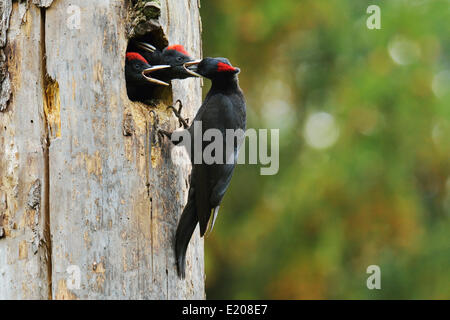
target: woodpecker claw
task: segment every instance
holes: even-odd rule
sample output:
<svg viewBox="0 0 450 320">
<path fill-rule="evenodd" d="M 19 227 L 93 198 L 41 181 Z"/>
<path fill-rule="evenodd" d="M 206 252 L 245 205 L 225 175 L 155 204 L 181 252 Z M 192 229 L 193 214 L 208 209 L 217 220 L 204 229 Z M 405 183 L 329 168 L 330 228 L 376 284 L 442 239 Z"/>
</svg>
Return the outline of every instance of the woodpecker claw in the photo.
<svg viewBox="0 0 450 320">
<path fill-rule="evenodd" d="M 178 110 L 173 106 L 168 106 L 167 108 L 172 110 L 172 111 L 178 119 L 181 127 L 182 125 L 185 129 L 189 128 L 189 126 L 185 119 L 181 116 L 181 111 L 183 106 L 181 101 L 179 100 L 177 100 L 175 104 L 179 103 L 180 106 Z"/>
<path fill-rule="evenodd" d="M 197 77 L 201 77 L 201 75 L 196 72 L 198 64 L 203 60 L 195 60 L 193 61 L 187 62 L 183 64 L 183 66 L 186 72 L 191 75 Z"/>
<path fill-rule="evenodd" d="M 172 134 L 170 132 L 160 129 L 157 130 L 158 135 L 162 136 L 161 137 L 161 138 L 168 137 L 170 141 Z"/>
<path fill-rule="evenodd" d="M 171 66 L 169 65 L 158 65 L 150 68 L 148 68 L 142 71 L 142 74 L 145 79 L 149 82 L 156 84 L 165 86 L 169 86 L 170 84 L 166 82 L 147 76 L 147 74 L 152 73 L 152 72 L 164 69 L 171 68 Z"/>
<path fill-rule="evenodd" d="M 135 41 L 137 47 L 139 47 L 139 48 L 149 52 L 152 53 L 156 51 L 157 50 L 156 47 L 153 46 L 145 42 Z"/>
</svg>

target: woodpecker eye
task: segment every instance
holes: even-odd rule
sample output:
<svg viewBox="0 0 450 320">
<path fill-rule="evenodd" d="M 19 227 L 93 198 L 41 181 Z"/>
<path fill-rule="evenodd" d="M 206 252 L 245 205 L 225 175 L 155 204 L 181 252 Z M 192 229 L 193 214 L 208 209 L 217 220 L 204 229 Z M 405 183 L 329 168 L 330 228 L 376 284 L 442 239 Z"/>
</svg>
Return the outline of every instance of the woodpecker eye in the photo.
<svg viewBox="0 0 450 320">
<path fill-rule="evenodd" d="M 181 57 L 177 57 L 177 61 L 180 62 L 184 61 L 183 60 L 183 58 Z"/>
</svg>

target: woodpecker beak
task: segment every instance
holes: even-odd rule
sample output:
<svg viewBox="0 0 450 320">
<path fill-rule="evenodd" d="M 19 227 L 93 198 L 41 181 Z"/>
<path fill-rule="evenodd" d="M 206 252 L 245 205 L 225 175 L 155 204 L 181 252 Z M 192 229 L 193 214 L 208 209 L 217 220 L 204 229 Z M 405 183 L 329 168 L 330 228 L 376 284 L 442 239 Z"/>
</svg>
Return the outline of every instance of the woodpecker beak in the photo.
<svg viewBox="0 0 450 320">
<path fill-rule="evenodd" d="M 135 41 L 137 47 L 139 47 L 139 48 L 149 52 L 152 53 L 156 51 L 156 47 L 153 46 L 147 43 L 138 41 Z"/>
<path fill-rule="evenodd" d="M 183 66 L 186 72 L 191 75 L 197 77 L 201 77 L 201 75 L 196 72 L 198 67 L 198 64 L 203 60 L 193 60 L 195 61 L 187 62 L 183 65 Z"/>
<path fill-rule="evenodd" d="M 171 85 L 163 81 L 147 76 L 147 74 L 160 70 L 169 68 L 172 66 L 168 65 L 159 65 L 143 70 L 142 73 L 143 77 L 149 82 L 156 84 L 166 86 L 168 86 Z"/>
</svg>

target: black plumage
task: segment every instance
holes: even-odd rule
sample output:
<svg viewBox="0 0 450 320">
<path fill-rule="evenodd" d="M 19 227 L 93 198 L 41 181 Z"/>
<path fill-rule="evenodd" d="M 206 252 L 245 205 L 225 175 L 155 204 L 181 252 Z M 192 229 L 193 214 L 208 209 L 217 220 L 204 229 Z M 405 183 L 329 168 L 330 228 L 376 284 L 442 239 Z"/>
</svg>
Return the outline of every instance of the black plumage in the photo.
<svg viewBox="0 0 450 320">
<path fill-rule="evenodd" d="M 126 84 L 128 96 L 130 100 L 135 101 L 144 101 L 147 99 L 151 98 L 150 93 L 151 88 L 158 84 L 159 80 L 150 77 L 145 73 L 150 73 L 159 70 L 163 68 L 168 68 L 169 66 L 160 65 L 152 67 L 143 56 L 138 53 L 134 52 L 128 52 L 126 55 L 125 72 Z"/>
<path fill-rule="evenodd" d="M 202 136 L 205 131 L 212 128 L 220 130 L 222 134 L 223 158 L 221 163 L 208 164 L 204 163 L 194 163 L 194 152 L 190 152 L 193 165 L 190 181 L 188 200 L 182 214 L 177 228 L 175 247 L 178 273 L 181 278 L 185 278 L 185 265 L 186 251 L 193 232 L 199 222 L 201 236 L 212 230 L 221 202 L 230 183 L 237 159 L 238 153 L 243 136 L 233 139 L 232 154 L 226 154 L 226 130 L 229 129 L 246 131 L 246 108 L 244 96 L 238 84 L 237 74 L 240 69 L 232 67 L 228 60 L 224 58 L 205 58 L 196 66 L 196 72 L 212 81 L 212 86 L 189 129 L 191 140 L 191 146 L 194 146 L 195 134 L 195 121 L 201 121 L 202 127 Z M 202 152 L 210 142 L 204 141 L 202 145 Z M 226 161 L 232 156 L 232 161 Z"/>
<path fill-rule="evenodd" d="M 177 45 L 169 46 L 161 51 L 146 43 L 133 41 L 130 46 L 127 55 L 126 68 L 125 72 L 127 84 L 127 90 L 129 98 L 133 101 L 138 101 L 145 102 L 154 98 L 156 93 L 159 89 L 170 85 L 170 81 L 174 79 L 185 79 L 191 77 L 198 77 L 199 75 L 186 67 L 185 64 L 194 61 L 187 52 L 182 45 Z M 140 55 L 142 59 L 137 59 L 146 64 L 147 64 L 144 79 L 141 75 L 143 66 L 134 66 L 137 64 L 135 56 Z M 130 63 L 131 59 L 127 58 L 132 55 L 135 61 Z M 154 69 L 149 69 L 150 65 Z"/>
</svg>

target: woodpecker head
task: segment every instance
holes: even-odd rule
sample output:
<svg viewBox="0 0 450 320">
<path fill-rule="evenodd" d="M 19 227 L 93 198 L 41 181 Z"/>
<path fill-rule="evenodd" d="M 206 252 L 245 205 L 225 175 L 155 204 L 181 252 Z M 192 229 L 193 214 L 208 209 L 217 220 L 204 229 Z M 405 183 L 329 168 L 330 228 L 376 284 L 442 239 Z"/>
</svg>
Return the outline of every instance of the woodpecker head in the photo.
<svg viewBox="0 0 450 320">
<path fill-rule="evenodd" d="M 153 77 L 163 81 L 163 82 L 168 82 L 173 79 L 185 79 L 191 77 L 199 77 L 199 75 L 193 71 L 187 68 L 186 63 L 190 63 L 194 62 L 199 64 L 200 60 L 193 60 L 182 45 L 173 45 L 167 47 L 161 52 L 159 52 L 159 63 L 157 64 L 169 65 L 170 67 L 163 70 L 162 69 L 152 74 Z M 157 49 L 148 43 L 135 41 L 135 45 L 146 53 L 143 55 L 155 57 L 155 53 L 158 53 Z"/>
<path fill-rule="evenodd" d="M 224 58 L 210 58 L 208 57 L 203 59 L 200 63 L 190 62 L 192 63 L 186 63 L 186 65 L 190 70 L 195 72 L 206 78 L 213 79 L 233 77 L 240 72 L 240 69 L 232 66 L 228 59 Z"/>
<path fill-rule="evenodd" d="M 188 52 L 184 48 L 182 45 L 175 45 L 167 47 L 163 51 L 163 63 L 171 66 L 171 69 L 166 69 L 160 72 L 170 79 L 185 79 L 191 77 L 199 77 L 200 75 L 193 71 L 188 69 L 186 65 L 188 62 L 192 65 L 201 61 L 199 60 L 195 60 L 189 56 Z"/>
<path fill-rule="evenodd" d="M 167 65 L 150 66 L 147 61 L 143 56 L 138 53 L 134 52 L 127 52 L 126 57 L 125 74 L 127 83 L 137 85 L 141 84 L 141 85 L 150 83 L 152 84 L 165 85 L 169 85 L 164 82 L 153 78 L 149 76 L 152 73 L 161 70 L 166 69 L 171 67 Z"/>
</svg>

